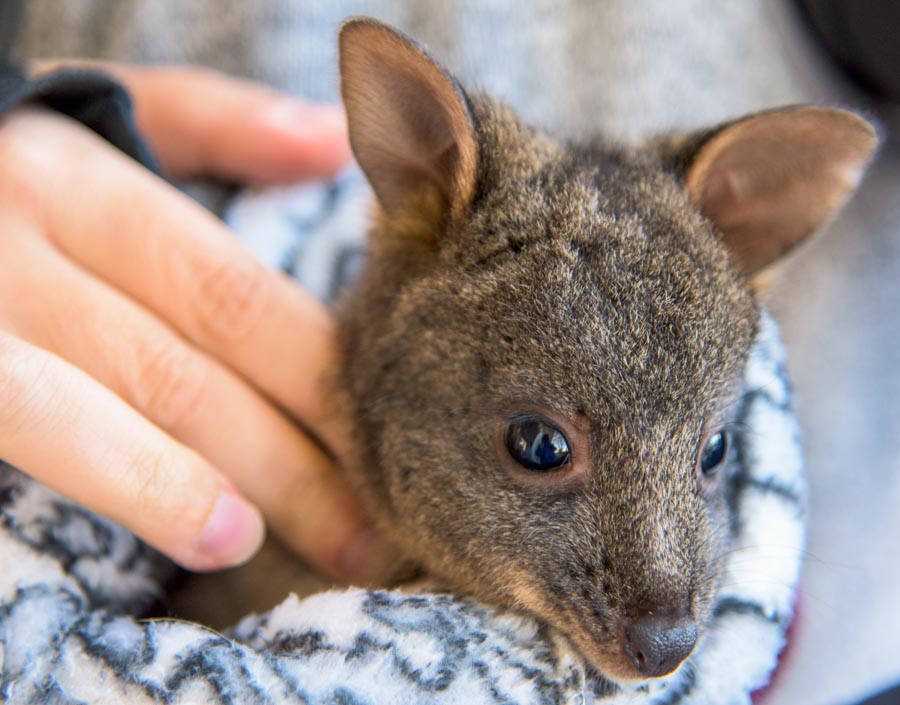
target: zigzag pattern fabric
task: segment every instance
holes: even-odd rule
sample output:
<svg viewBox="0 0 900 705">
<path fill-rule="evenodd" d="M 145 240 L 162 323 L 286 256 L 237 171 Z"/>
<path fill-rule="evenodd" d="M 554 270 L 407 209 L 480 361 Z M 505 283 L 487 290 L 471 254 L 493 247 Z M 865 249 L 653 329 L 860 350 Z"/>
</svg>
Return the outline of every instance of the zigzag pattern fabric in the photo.
<svg viewBox="0 0 900 705">
<path fill-rule="evenodd" d="M 298 599 L 292 595 L 265 616 L 250 615 L 226 634 L 178 620 L 139 618 L 163 594 L 174 566 L 118 525 L 83 510 L 9 466 L 0 465 L 0 700 L 16 705 L 40 703 L 118 703 L 314 705 L 480 704 L 749 705 L 751 692 L 766 684 L 783 644 L 790 619 L 804 541 L 805 497 L 799 431 L 791 406 L 783 352 L 774 322 L 766 315 L 747 369 L 737 428 L 726 477 L 733 538 L 711 629 L 689 661 L 674 675 L 641 687 L 620 687 L 588 668 L 562 635 L 522 614 L 495 609 L 460 596 L 431 592 L 343 590 Z M 360 256 L 365 187 L 357 173 L 347 173 L 332 184 L 240 196 L 228 213 L 229 222 L 264 260 L 292 272 L 324 298 L 330 298 Z"/>
</svg>

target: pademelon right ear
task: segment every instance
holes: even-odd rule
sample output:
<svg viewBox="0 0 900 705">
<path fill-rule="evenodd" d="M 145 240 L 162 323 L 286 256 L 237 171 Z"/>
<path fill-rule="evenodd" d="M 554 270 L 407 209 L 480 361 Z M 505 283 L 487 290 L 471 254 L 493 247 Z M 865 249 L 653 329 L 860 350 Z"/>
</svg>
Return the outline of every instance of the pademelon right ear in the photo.
<svg viewBox="0 0 900 705">
<path fill-rule="evenodd" d="M 749 277 L 759 273 L 826 223 L 853 193 L 877 147 L 877 136 L 872 126 L 855 114 L 842 110 L 809 106 L 798 106 L 757 113 L 713 130 L 691 157 L 684 176 L 686 187 L 692 199 L 717 228 L 736 265 Z"/>
<path fill-rule="evenodd" d="M 354 18 L 344 23 L 339 33 L 341 91 L 348 118 L 350 140 L 356 158 L 371 184 L 382 207 L 390 217 L 401 217 L 407 209 L 437 202 L 439 214 L 463 212 L 473 196 L 477 165 L 477 147 L 473 120 L 466 97 L 454 78 L 409 38 L 380 22 L 366 18 Z"/>
</svg>

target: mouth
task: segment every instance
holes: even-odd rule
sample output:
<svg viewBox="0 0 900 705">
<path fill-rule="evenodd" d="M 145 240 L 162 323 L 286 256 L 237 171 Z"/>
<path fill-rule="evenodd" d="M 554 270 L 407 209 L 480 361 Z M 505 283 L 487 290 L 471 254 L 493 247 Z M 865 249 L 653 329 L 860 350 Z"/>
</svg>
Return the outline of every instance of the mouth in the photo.
<svg viewBox="0 0 900 705">
<path fill-rule="evenodd" d="M 638 685 L 646 682 L 647 678 L 636 669 L 628 655 L 622 652 L 610 652 L 593 644 L 580 643 L 581 640 L 571 637 L 579 650 L 592 667 L 605 677 L 621 685 Z"/>
<path fill-rule="evenodd" d="M 620 684 L 637 685 L 653 679 L 667 677 L 677 672 L 693 651 L 694 641 L 686 641 L 670 650 L 663 648 L 663 652 L 645 653 L 635 646 L 625 636 L 620 643 L 600 643 L 589 634 L 568 630 L 569 638 L 586 659 L 599 673 Z"/>
<path fill-rule="evenodd" d="M 646 610 L 626 610 L 624 615 L 613 618 L 611 628 L 592 629 L 575 615 L 567 614 L 563 620 L 554 620 L 581 654 L 599 673 L 620 684 L 637 685 L 654 679 L 667 677 L 677 672 L 694 651 L 700 636 L 700 628 L 688 610 L 669 611 L 661 609 Z"/>
<path fill-rule="evenodd" d="M 516 606 L 525 608 L 554 625 L 565 634 L 582 655 L 599 673 L 620 684 L 640 684 L 652 679 L 665 677 L 675 673 L 693 652 L 699 640 L 700 627 L 689 609 L 668 609 L 655 606 L 634 607 L 617 616 L 609 615 L 609 623 L 607 627 L 596 622 L 596 616 L 588 617 L 579 610 L 547 609 L 548 604 L 541 593 L 522 581 L 516 587 L 514 593 Z M 597 628 L 590 629 L 592 620 Z"/>
</svg>

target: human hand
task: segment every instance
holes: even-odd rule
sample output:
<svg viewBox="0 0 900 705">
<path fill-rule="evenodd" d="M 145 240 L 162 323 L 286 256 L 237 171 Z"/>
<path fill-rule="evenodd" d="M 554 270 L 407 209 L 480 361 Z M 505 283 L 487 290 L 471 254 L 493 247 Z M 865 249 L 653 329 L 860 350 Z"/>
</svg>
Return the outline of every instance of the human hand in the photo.
<svg viewBox="0 0 900 705">
<path fill-rule="evenodd" d="M 117 521 L 188 568 L 206 570 L 237 564 L 252 555 L 263 538 L 260 510 L 276 533 L 293 549 L 328 574 L 343 580 L 366 580 L 380 572 L 389 551 L 370 525 L 331 460 L 297 423 L 340 452 L 347 432 L 328 411 L 321 378 L 333 368 L 333 322 L 325 309 L 286 278 L 261 266 L 212 215 L 77 123 L 54 113 L 27 107 L 0 119 L 0 457 L 83 505 Z M 203 70 L 179 68 L 147 69 L 103 66 L 127 85 L 135 100 L 137 119 L 167 173 L 180 177 L 204 173 L 257 182 L 328 175 L 350 159 L 342 114 L 334 107 L 303 104 L 267 90 Z"/>
</svg>

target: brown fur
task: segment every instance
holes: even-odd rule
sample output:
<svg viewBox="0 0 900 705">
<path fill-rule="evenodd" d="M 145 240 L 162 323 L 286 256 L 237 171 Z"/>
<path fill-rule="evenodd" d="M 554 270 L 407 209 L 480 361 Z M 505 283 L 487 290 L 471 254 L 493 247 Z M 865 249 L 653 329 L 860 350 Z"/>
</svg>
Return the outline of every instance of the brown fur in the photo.
<svg viewBox="0 0 900 705">
<path fill-rule="evenodd" d="M 357 433 L 356 478 L 378 520 L 407 555 L 457 588 L 503 605 L 523 607 L 564 631 L 601 671 L 621 680 L 639 677 L 623 651 L 621 631 L 630 613 L 645 608 L 687 610 L 701 626 L 708 618 L 717 587 L 718 559 L 727 547 L 726 510 L 721 486 L 697 475 L 697 456 L 705 432 L 727 420 L 756 331 L 759 311 L 748 275 L 733 262 L 721 235 L 686 184 L 699 154 L 717 131 L 632 149 L 595 138 L 567 145 L 525 125 L 508 109 L 485 95 L 466 94 L 445 73 L 441 101 L 450 100 L 454 140 L 474 140 L 476 159 L 446 159 L 449 141 L 433 169 L 454 171 L 438 177 L 401 155 L 388 168 L 412 169 L 392 178 L 389 202 L 382 201 L 372 229 L 368 266 L 339 309 L 343 391 Z M 342 39 L 344 91 L 355 148 L 377 117 L 346 64 L 377 42 L 381 79 L 361 74 L 364 80 L 407 81 L 421 66 L 437 66 L 405 38 L 369 20 L 347 24 Z M 567 469 L 547 477 L 520 467 L 507 454 L 501 435 L 511 412 L 537 410 L 567 432 L 573 457 Z M 356 153 L 381 197 L 378 155 Z M 393 65 L 391 42 L 404 46 Z M 397 149 L 405 155 L 419 153 L 406 143 Z M 703 155 L 707 173 L 717 155 Z"/>
</svg>

